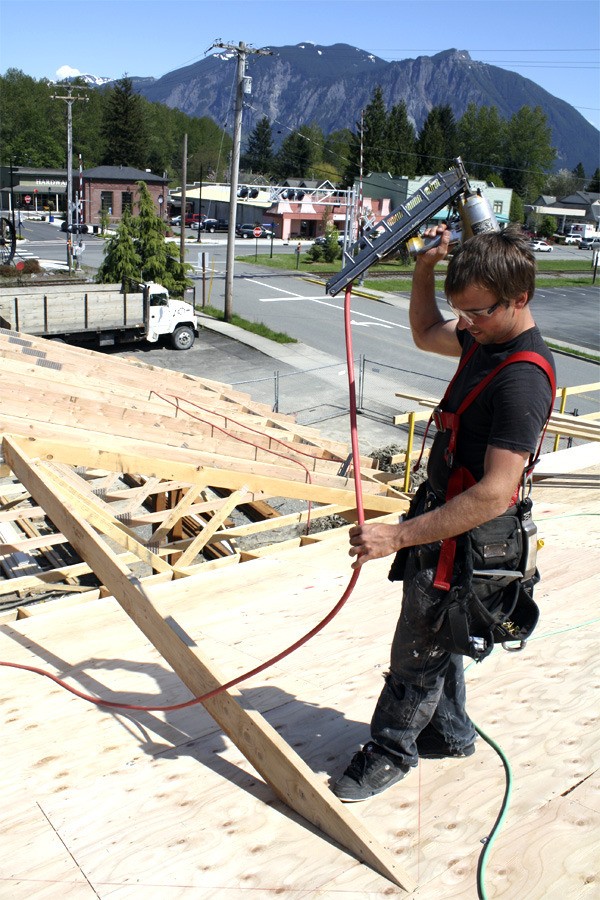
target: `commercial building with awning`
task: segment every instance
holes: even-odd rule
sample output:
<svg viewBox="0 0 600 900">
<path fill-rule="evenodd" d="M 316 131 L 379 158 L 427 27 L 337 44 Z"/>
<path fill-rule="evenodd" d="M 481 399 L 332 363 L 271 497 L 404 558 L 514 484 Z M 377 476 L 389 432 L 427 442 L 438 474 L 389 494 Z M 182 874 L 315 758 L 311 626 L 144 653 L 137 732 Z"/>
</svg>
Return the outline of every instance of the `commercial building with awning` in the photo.
<svg viewBox="0 0 600 900">
<path fill-rule="evenodd" d="M 66 169 L 33 168 L 24 166 L 1 166 L 0 171 L 0 204 L 3 210 L 10 212 L 12 208 L 34 212 L 53 211 L 58 213 L 66 211 L 67 173 Z"/>
<path fill-rule="evenodd" d="M 186 213 L 203 215 L 209 218 L 229 219 L 230 192 L 231 188 L 229 183 L 195 182 L 192 186 L 186 186 L 185 199 Z M 271 185 L 249 184 L 240 184 L 238 192 L 236 224 L 255 223 L 262 223 L 264 213 L 271 205 L 275 190 Z M 169 192 L 169 216 L 181 215 L 182 189 L 179 187 Z"/>
</svg>

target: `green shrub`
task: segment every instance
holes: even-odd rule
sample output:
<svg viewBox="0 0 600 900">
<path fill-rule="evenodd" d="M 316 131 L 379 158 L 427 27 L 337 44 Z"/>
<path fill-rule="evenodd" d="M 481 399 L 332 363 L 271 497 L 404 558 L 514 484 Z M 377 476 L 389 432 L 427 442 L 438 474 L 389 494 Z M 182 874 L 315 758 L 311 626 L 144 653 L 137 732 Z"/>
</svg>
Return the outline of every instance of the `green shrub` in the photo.
<svg viewBox="0 0 600 900">
<path fill-rule="evenodd" d="M 322 245 L 313 244 L 306 253 L 307 258 L 312 262 L 321 262 L 324 257 L 324 251 Z"/>
</svg>

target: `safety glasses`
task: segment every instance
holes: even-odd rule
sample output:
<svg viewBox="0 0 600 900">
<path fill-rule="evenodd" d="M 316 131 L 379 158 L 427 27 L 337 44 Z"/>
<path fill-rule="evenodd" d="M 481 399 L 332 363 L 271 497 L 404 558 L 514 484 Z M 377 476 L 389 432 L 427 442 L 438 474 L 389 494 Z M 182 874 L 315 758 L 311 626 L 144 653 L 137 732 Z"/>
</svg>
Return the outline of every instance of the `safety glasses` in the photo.
<svg viewBox="0 0 600 900">
<path fill-rule="evenodd" d="M 449 298 L 446 302 L 454 314 L 460 318 L 461 318 L 471 326 L 475 324 L 475 320 L 485 318 L 492 316 L 496 309 L 501 305 L 501 301 L 499 301 L 487 309 L 482 309 L 462 310 L 455 307 Z"/>
</svg>

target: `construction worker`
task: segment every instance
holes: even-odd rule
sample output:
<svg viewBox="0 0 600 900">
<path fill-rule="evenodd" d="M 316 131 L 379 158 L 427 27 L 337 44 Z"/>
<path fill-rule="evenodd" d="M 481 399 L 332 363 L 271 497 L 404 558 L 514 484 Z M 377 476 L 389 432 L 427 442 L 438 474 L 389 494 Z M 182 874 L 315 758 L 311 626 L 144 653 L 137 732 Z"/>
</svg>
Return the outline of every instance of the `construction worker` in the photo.
<svg viewBox="0 0 600 900">
<path fill-rule="evenodd" d="M 442 315 L 435 298 L 435 265 L 447 257 L 450 232 L 442 225 L 425 233 L 430 237 L 441 235 L 440 244 L 417 257 L 410 303 L 410 322 L 415 345 L 425 351 L 462 359 L 435 418 L 438 428 L 429 456 L 426 482 L 419 488 L 407 516 L 398 524 L 363 524 L 349 529 L 353 569 L 375 559 L 395 554 L 389 578 L 404 581 L 402 608 L 392 644 L 390 666 L 371 721 L 371 740 L 355 754 L 345 772 L 333 785 L 333 792 L 346 803 L 368 799 L 400 781 L 421 758 L 468 757 L 475 752 L 476 731 L 467 713 L 463 655 L 481 659 L 492 650 L 496 626 L 502 636 L 527 637 L 538 618 L 532 596 L 534 584 L 540 578 L 534 567 L 521 579 L 527 535 L 522 510 L 532 506 L 517 495 L 524 473 L 535 454 L 555 396 L 554 362 L 534 321 L 529 304 L 534 294 L 535 260 L 524 238 L 509 226 L 505 231 L 480 234 L 465 241 L 449 260 L 445 284 L 446 300 L 457 319 Z M 534 618 L 519 629 L 519 612 L 532 613 Z"/>
</svg>

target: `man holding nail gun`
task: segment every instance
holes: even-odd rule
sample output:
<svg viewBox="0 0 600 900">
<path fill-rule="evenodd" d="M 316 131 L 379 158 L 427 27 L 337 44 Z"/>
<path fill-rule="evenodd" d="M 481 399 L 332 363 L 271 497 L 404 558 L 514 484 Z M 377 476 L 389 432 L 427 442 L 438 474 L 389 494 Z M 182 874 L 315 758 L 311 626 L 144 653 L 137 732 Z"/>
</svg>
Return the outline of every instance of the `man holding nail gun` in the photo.
<svg viewBox="0 0 600 900">
<path fill-rule="evenodd" d="M 371 740 L 355 755 L 332 789 L 343 802 L 366 800 L 401 780 L 421 758 L 466 757 L 475 753 L 476 731 L 466 711 L 463 654 L 480 661 L 492 650 L 495 640 L 506 646 L 515 641 L 522 646 L 537 622 L 538 611 L 531 595 L 539 577 L 535 565 L 536 537 L 528 492 L 531 470 L 555 396 L 554 363 L 530 312 L 535 283 L 535 260 L 524 237 L 511 227 L 476 235 L 462 242 L 449 261 L 444 289 L 453 318 L 442 314 L 435 299 L 435 266 L 447 256 L 452 232 L 440 226 L 425 233 L 430 240 L 416 260 L 410 304 L 410 325 L 418 348 L 437 354 L 460 357 L 459 367 L 432 419 L 437 429 L 428 462 L 426 482 L 418 489 L 407 515 L 397 524 L 366 524 L 349 530 L 354 569 L 375 558 L 395 554 L 389 578 L 403 581 L 403 603 L 392 645 L 390 667 L 371 722 Z"/>
</svg>

